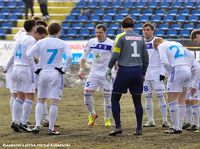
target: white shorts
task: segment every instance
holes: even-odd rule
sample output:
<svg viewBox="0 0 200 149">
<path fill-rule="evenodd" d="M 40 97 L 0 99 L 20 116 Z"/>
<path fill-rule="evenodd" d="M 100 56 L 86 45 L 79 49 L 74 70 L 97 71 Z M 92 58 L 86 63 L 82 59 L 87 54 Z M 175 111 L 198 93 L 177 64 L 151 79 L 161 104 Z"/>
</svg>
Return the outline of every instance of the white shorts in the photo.
<svg viewBox="0 0 200 149">
<path fill-rule="evenodd" d="M 54 99 L 58 99 L 60 100 L 62 96 L 63 87 L 64 87 L 63 79 L 63 75 L 61 74 L 56 70 L 42 70 L 39 75 L 38 86 L 38 98 Z"/>
<path fill-rule="evenodd" d="M 35 93 L 35 92 L 34 75 L 29 66 L 24 66 L 18 65 L 13 67 L 12 76 L 12 85 L 14 90 L 18 92 L 29 93 Z"/>
<path fill-rule="evenodd" d="M 145 80 L 143 84 L 143 94 L 150 94 L 154 92 L 157 93 L 165 93 L 165 88 L 164 81 L 154 80 Z"/>
<path fill-rule="evenodd" d="M 188 66 L 175 66 L 177 67 L 173 67 L 170 73 L 167 84 L 167 92 L 181 92 L 183 91 L 183 87 L 188 87 L 190 83 L 191 77 L 191 68 Z"/>
<path fill-rule="evenodd" d="M 113 86 L 112 82 L 110 82 L 104 77 L 94 77 L 93 75 L 89 75 L 85 84 L 84 90 L 90 90 L 94 91 L 98 89 L 99 87 L 104 91 L 102 92 L 106 92 L 111 93 L 112 91 L 112 84 Z"/>
</svg>

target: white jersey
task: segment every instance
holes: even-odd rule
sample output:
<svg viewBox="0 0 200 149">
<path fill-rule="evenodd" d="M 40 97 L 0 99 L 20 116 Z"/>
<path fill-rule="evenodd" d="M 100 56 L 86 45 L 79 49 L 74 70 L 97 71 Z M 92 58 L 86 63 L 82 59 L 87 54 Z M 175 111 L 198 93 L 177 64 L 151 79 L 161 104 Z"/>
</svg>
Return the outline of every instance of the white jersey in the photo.
<svg viewBox="0 0 200 149">
<path fill-rule="evenodd" d="M 92 66 L 90 73 L 91 74 L 101 77 L 105 77 L 106 67 L 107 69 L 108 64 L 112 54 L 112 50 L 114 42 L 114 41 L 108 38 L 106 38 L 106 40 L 102 42 L 99 42 L 97 38 L 92 38 L 94 39 L 90 39 L 87 44 L 83 54 L 81 58 L 86 60 L 88 56 L 90 53 L 91 52 L 93 53 Z"/>
<path fill-rule="evenodd" d="M 172 41 L 166 41 L 162 43 L 158 46 L 158 48 L 160 56 L 161 63 L 165 65 L 173 67 L 178 66 L 185 65 L 190 66 L 191 64 L 189 62 L 187 56 L 186 58 L 185 49 L 180 43 Z"/>
<path fill-rule="evenodd" d="M 62 40 L 58 38 L 52 37 L 48 37 L 38 41 L 31 49 L 27 54 L 29 58 L 32 57 L 32 58 L 36 55 L 38 55 L 39 60 L 38 67 L 42 68 L 42 70 L 51 70 L 56 68 L 54 67 L 63 67 L 63 71 L 65 71 L 67 68 L 69 64 L 69 63 L 66 63 L 64 66 L 62 60 L 62 56 L 64 53 L 67 57 L 67 59 L 68 61 L 69 59 L 71 64 L 71 60 L 72 57 L 71 52 L 69 48 L 66 43 Z"/>
<path fill-rule="evenodd" d="M 160 74 L 164 75 L 165 74 L 165 70 L 163 65 L 161 64 L 160 57 L 158 51 L 153 48 L 153 41 L 158 37 L 154 37 L 151 41 L 145 41 L 147 49 L 149 56 L 149 64 L 147 68 L 147 70 L 145 76 L 145 80 L 159 80 L 159 76 Z"/>
<path fill-rule="evenodd" d="M 190 87 L 192 87 L 198 89 L 199 89 L 200 79 L 200 74 L 199 76 L 200 72 L 200 66 L 199 62 L 195 59 L 193 64 L 191 68 L 191 72 L 192 76 L 191 79 L 192 77 Z"/>
</svg>

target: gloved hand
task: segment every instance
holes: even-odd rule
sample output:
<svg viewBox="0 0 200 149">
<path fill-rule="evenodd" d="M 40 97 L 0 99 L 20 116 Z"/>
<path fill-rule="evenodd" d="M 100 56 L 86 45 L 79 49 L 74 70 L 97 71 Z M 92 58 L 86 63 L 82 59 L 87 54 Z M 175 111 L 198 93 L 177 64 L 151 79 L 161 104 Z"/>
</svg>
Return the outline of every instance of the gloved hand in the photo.
<svg viewBox="0 0 200 149">
<path fill-rule="evenodd" d="M 62 67 L 58 68 L 59 67 L 55 67 L 55 68 L 59 73 L 64 74 L 66 73 L 62 71 Z"/>
<path fill-rule="evenodd" d="M 112 73 L 110 68 L 108 68 L 107 67 L 105 76 L 108 81 L 111 81 L 112 79 Z"/>
<path fill-rule="evenodd" d="M 43 68 L 38 68 L 35 72 L 38 76 L 39 74 L 42 69 Z"/>
<path fill-rule="evenodd" d="M 80 68 L 78 74 L 79 78 L 82 79 L 83 79 L 85 74 L 84 73 L 84 69 L 82 68 Z"/>
<path fill-rule="evenodd" d="M 160 75 L 159 77 L 160 81 L 164 81 L 165 77 L 164 75 Z"/>
</svg>

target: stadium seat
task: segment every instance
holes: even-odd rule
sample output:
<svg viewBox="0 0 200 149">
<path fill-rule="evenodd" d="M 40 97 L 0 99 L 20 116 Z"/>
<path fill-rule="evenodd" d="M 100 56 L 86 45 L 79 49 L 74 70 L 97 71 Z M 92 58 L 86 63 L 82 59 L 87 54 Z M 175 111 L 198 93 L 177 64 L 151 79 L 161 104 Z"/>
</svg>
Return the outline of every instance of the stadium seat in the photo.
<svg viewBox="0 0 200 149">
<path fill-rule="evenodd" d="M 180 36 L 185 38 L 189 38 L 190 34 L 190 31 L 186 30 L 182 30 L 181 32 L 180 30 Z"/>
<path fill-rule="evenodd" d="M 178 13 L 176 8 L 176 10 L 174 9 L 170 10 L 168 10 L 167 14 L 168 12 L 168 15 L 176 16 Z"/>
<path fill-rule="evenodd" d="M 135 24 L 134 25 L 134 29 L 141 30 L 142 28 L 142 24 L 141 23 L 137 23 Z"/>
<path fill-rule="evenodd" d="M 10 29 L 12 27 L 12 23 L 10 22 L 2 22 L 1 25 L 2 28 L 5 29 Z"/>
<path fill-rule="evenodd" d="M 165 34 L 163 30 L 156 30 L 155 32 L 155 36 L 164 37 Z"/>
<path fill-rule="evenodd" d="M 192 10 L 192 15 L 200 16 L 200 10 L 198 9 L 194 9 L 196 10 Z"/>
<path fill-rule="evenodd" d="M 117 10 L 113 9 L 108 9 L 107 11 L 106 9 L 105 15 L 115 16 L 117 14 Z"/>
<path fill-rule="evenodd" d="M 189 15 L 188 22 L 197 22 L 195 21 L 199 20 L 199 16 L 195 15 L 191 15 L 190 17 Z"/>
<path fill-rule="evenodd" d="M 6 19 L 5 15 L 0 15 L 0 21 L 5 21 Z"/>
<path fill-rule="evenodd" d="M 80 30 L 79 36 L 88 37 L 90 36 L 90 31 L 88 30 Z"/>
<path fill-rule="evenodd" d="M 183 26 L 183 30 L 189 30 L 190 31 L 194 29 L 194 28 L 193 24 L 184 24 Z"/>
<path fill-rule="evenodd" d="M 24 9 L 22 8 L 13 8 L 12 10 L 12 14 L 20 16 L 22 16 L 23 12 L 24 14 Z"/>
<path fill-rule="evenodd" d="M 145 22 L 149 21 L 149 17 L 147 16 L 143 16 L 145 15 L 141 16 L 139 19 L 139 22 Z"/>
<path fill-rule="evenodd" d="M 95 29 L 95 25 L 92 23 L 85 23 L 84 26 L 85 30 L 86 29 L 92 30 Z"/>
<path fill-rule="evenodd" d="M 81 1 L 76 4 L 76 8 L 77 8 L 81 9 L 86 7 L 86 5 L 85 1 Z"/>
<path fill-rule="evenodd" d="M 107 32 L 107 36 L 111 37 L 110 36 L 112 37 L 113 36 L 115 35 L 115 31 L 113 30 L 108 30 Z"/>
<path fill-rule="evenodd" d="M 173 22 L 174 18 L 173 16 L 169 15 L 168 15 L 164 17 L 163 21 L 166 22 Z"/>
<path fill-rule="evenodd" d="M 183 16 L 189 16 L 190 13 L 188 9 L 184 9 L 179 11 L 181 12 L 179 14 Z"/>
<path fill-rule="evenodd" d="M 72 28 L 75 29 L 82 29 L 83 26 L 82 23 L 72 23 Z"/>
<path fill-rule="evenodd" d="M 100 22 L 101 20 L 100 16 L 96 15 L 94 15 L 90 17 L 90 21 L 93 22 Z"/>
<path fill-rule="evenodd" d="M 112 2 L 112 4 L 111 4 L 113 8 L 117 9 L 122 8 L 121 3 L 120 1 L 114 1 L 116 2 Z"/>
<path fill-rule="evenodd" d="M 173 24 L 171 26 L 172 31 L 173 30 L 181 30 L 181 25 L 177 23 Z"/>
<path fill-rule="evenodd" d="M 189 1 L 186 2 L 184 2 L 183 7 L 184 8 L 189 8 L 190 9 L 194 7 L 194 3 L 193 3 Z"/>
<path fill-rule="evenodd" d="M 6 30 L 2 29 L 0 29 L 0 36 L 5 36 L 6 32 Z"/>
<path fill-rule="evenodd" d="M 157 9 L 159 10 L 155 10 L 155 15 L 164 16 L 165 14 L 164 10 Z"/>
<path fill-rule="evenodd" d="M 123 32 L 121 30 L 117 30 L 116 33 L 117 36 L 119 34 Z"/>
<path fill-rule="evenodd" d="M 143 10 L 143 13 L 141 14 L 148 16 L 152 16 L 152 14 L 153 14 L 151 10 Z"/>
<path fill-rule="evenodd" d="M 16 8 L 17 4 L 17 2 L 8 2 L 6 5 L 7 8 Z"/>
<path fill-rule="evenodd" d="M 71 11 L 71 15 L 76 15 L 76 16 L 80 14 L 81 14 L 81 13 L 80 9 L 74 9 Z"/>
<path fill-rule="evenodd" d="M 116 30 L 120 28 L 119 25 L 120 24 L 118 24 L 113 23 L 109 25 L 109 29 Z"/>
<path fill-rule="evenodd" d="M 93 9 L 98 7 L 98 3 L 94 1 L 90 2 L 89 2 L 86 7 L 86 8 Z"/>
<path fill-rule="evenodd" d="M 106 1 L 103 2 L 99 4 L 99 8 L 103 8 L 107 9 L 110 8 L 110 3 Z"/>
<path fill-rule="evenodd" d="M 162 9 L 166 9 L 170 7 L 170 3 L 168 2 L 162 2 L 160 5 L 161 10 Z"/>
<path fill-rule="evenodd" d="M 144 9 L 146 7 L 146 3 L 141 1 L 137 2 L 136 2 L 134 6 L 136 8 Z"/>
<path fill-rule="evenodd" d="M 11 9 L 4 8 L 0 10 L 1 16 L 2 14 L 5 15 L 10 15 L 11 11 Z"/>
<path fill-rule="evenodd" d="M 68 29 L 66 34 L 69 36 L 75 37 L 76 35 L 77 37 L 78 31 L 75 29 Z"/>
<path fill-rule="evenodd" d="M 177 16 L 175 21 L 178 22 L 186 22 L 186 17 L 181 15 L 180 15 L 178 16 Z"/>
<path fill-rule="evenodd" d="M 152 1 L 148 4 L 148 8 L 154 9 L 157 8 L 157 4 L 158 6 L 157 2 L 153 1 Z"/>
<path fill-rule="evenodd" d="M 152 22 L 161 22 L 162 21 L 161 16 L 153 16 L 151 19 Z"/>
<path fill-rule="evenodd" d="M 105 14 L 104 10 L 97 9 L 94 11 L 94 15 L 103 16 Z"/>
<path fill-rule="evenodd" d="M 71 15 L 70 15 L 68 16 L 67 16 L 65 21 L 68 22 L 76 22 L 76 17 Z"/>
<path fill-rule="evenodd" d="M 130 12 L 126 9 L 127 10 L 121 9 L 123 10 L 119 10 L 118 13 L 120 15 L 127 16 L 129 13 Z"/>
<path fill-rule="evenodd" d="M 62 29 L 65 29 L 63 30 L 71 28 L 71 23 L 63 22 L 62 25 Z"/>
<path fill-rule="evenodd" d="M 17 15 L 16 15 L 12 14 L 14 15 L 9 15 L 7 18 L 8 21 L 17 21 L 18 19 Z"/>
<path fill-rule="evenodd" d="M 5 3 L 2 1 L 0 1 L 0 7 L 1 9 L 5 7 Z"/>
<path fill-rule="evenodd" d="M 123 15 L 118 15 L 114 16 L 114 22 L 121 22 L 124 17 Z"/>
<path fill-rule="evenodd" d="M 169 25 L 165 23 L 161 24 L 160 24 L 158 28 L 158 30 L 168 30 L 169 29 Z"/>
<path fill-rule="evenodd" d="M 182 8 L 182 3 L 178 1 L 174 2 L 171 6 L 173 8 L 179 9 Z"/>
<path fill-rule="evenodd" d="M 133 2 L 129 1 L 128 2 L 124 2 L 123 7 L 124 8 L 129 8 L 127 9 L 132 8 L 133 8 Z"/>
<path fill-rule="evenodd" d="M 136 16 L 140 16 L 141 15 L 140 10 L 131 10 L 130 14 Z"/>
<path fill-rule="evenodd" d="M 80 17 L 79 15 L 77 21 L 80 22 L 88 22 L 88 16 L 84 15 L 81 15 Z"/>
<path fill-rule="evenodd" d="M 105 22 L 112 22 L 113 21 L 112 16 L 108 15 L 104 15 L 106 16 L 103 16 L 102 21 Z"/>
<path fill-rule="evenodd" d="M 178 38 L 177 31 L 173 30 L 168 30 L 167 33 L 167 37 L 172 38 Z"/>
</svg>

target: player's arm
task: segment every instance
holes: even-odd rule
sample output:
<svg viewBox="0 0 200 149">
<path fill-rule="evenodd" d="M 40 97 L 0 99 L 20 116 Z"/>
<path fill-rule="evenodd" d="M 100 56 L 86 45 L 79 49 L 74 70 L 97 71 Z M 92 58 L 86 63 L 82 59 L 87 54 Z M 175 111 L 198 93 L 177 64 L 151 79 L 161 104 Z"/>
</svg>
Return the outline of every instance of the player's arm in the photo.
<svg viewBox="0 0 200 149">
<path fill-rule="evenodd" d="M 64 52 L 67 58 L 66 62 L 63 66 L 62 71 L 64 72 L 71 66 L 72 60 L 72 54 L 70 48 L 66 45 L 65 44 L 64 51 Z"/>
<path fill-rule="evenodd" d="M 142 59 L 143 67 L 142 65 L 143 72 L 143 76 L 145 76 L 146 72 L 149 62 L 149 57 L 146 46 L 144 39 L 143 41 L 143 46 L 142 55 Z"/>
<path fill-rule="evenodd" d="M 85 74 L 84 73 L 85 64 L 89 54 L 90 54 L 91 50 L 89 42 L 88 42 L 85 49 L 84 50 L 84 51 L 80 60 L 80 65 L 78 75 L 80 79 L 83 79 Z"/>
</svg>

